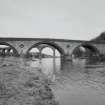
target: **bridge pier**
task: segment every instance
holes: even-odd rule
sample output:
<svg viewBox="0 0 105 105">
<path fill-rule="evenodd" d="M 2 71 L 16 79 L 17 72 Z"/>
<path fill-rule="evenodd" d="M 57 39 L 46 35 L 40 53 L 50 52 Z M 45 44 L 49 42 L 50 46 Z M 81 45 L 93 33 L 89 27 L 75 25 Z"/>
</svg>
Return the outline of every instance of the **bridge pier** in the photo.
<svg viewBox="0 0 105 105">
<path fill-rule="evenodd" d="M 10 56 L 10 49 L 7 50 L 7 55 Z"/>
<path fill-rule="evenodd" d="M 42 48 L 38 48 L 39 50 L 39 58 L 41 61 L 42 57 Z"/>
<path fill-rule="evenodd" d="M 42 50 L 39 50 L 39 58 L 41 61 L 42 57 Z"/>
<path fill-rule="evenodd" d="M 72 55 L 65 55 L 64 60 L 67 61 L 72 61 Z"/>
<path fill-rule="evenodd" d="M 5 56 L 5 49 L 3 49 L 2 52 L 2 56 Z"/>
<path fill-rule="evenodd" d="M 61 61 L 72 61 L 72 55 L 61 55 Z"/>
<path fill-rule="evenodd" d="M 55 48 L 53 48 L 53 58 L 57 57 L 56 56 L 55 52 Z"/>
</svg>

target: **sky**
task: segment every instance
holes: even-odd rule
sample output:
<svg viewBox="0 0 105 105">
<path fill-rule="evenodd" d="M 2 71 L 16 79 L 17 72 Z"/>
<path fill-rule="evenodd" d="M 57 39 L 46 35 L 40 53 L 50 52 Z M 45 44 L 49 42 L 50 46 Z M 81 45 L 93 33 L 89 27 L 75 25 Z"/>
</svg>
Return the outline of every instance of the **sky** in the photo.
<svg viewBox="0 0 105 105">
<path fill-rule="evenodd" d="M 48 47 L 47 47 L 43 49 L 42 52 L 44 54 L 52 55 L 52 57 L 54 53 L 52 49 Z M 38 52 L 37 53 L 40 51 L 36 48 L 33 48 L 29 51 L 32 53 Z M 55 52 L 55 56 L 60 56 L 60 53 L 56 48 Z"/>
<path fill-rule="evenodd" d="M 83 40 L 89 40 L 97 36 L 102 32 L 105 31 L 105 0 L 0 0 L 0 37 L 23 37 L 42 38 L 51 38 L 64 39 Z"/>
</svg>

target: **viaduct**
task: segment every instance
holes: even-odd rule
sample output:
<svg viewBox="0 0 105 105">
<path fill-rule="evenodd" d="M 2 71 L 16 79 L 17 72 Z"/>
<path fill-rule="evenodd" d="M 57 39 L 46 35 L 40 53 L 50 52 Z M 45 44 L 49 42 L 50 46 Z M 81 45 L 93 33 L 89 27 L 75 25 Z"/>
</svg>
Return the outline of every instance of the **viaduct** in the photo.
<svg viewBox="0 0 105 105">
<path fill-rule="evenodd" d="M 76 40 L 59 39 L 55 39 L 43 38 L 0 38 L 0 45 L 5 45 L 10 47 L 8 48 L 0 48 L 0 52 L 4 53 L 7 52 L 7 53 L 10 52 L 14 52 L 15 57 L 16 56 L 24 54 L 24 55 L 28 55 L 29 51 L 33 48 L 38 48 L 39 50 L 39 52 L 41 52 L 43 48 L 48 47 L 52 48 L 53 50 L 57 49 L 60 53 L 62 58 L 67 59 L 67 58 L 71 58 L 73 53 L 75 50 L 77 48 L 81 46 L 82 46 L 89 49 L 96 54 L 96 53 L 101 54 L 105 54 L 105 43 L 97 42 L 90 41 Z"/>
</svg>

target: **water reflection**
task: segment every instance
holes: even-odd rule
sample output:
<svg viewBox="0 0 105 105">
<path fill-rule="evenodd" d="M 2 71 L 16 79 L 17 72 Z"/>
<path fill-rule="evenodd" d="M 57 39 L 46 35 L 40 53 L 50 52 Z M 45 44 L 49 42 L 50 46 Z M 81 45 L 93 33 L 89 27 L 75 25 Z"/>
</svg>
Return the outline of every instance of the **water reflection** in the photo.
<svg viewBox="0 0 105 105">
<path fill-rule="evenodd" d="M 91 93 L 96 89 L 89 89 L 87 93 L 87 87 L 85 93 L 85 89 L 81 87 L 84 85 L 84 80 L 86 84 L 86 85 L 91 86 L 97 88 L 98 86 L 97 87 L 98 83 L 100 86 L 100 83 L 105 84 L 105 62 L 97 62 L 95 59 L 95 61 L 92 59 L 74 59 L 71 61 L 61 61 L 61 59 L 59 58 L 44 58 L 40 60 L 39 59 L 29 60 L 23 60 L 28 63 L 26 64 L 30 67 L 36 68 L 40 68 L 43 73 L 51 80 L 56 84 L 55 89 L 55 94 L 58 90 L 58 92 L 57 96 L 60 97 L 59 100 L 60 101 L 65 103 L 60 105 L 69 105 L 68 102 L 69 104 L 72 100 L 72 99 L 68 98 L 74 96 L 71 94 L 73 94 L 77 97 L 78 94 L 78 99 L 78 101 L 82 92 L 83 91 L 85 95 L 82 96 L 83 99 L 86 94 L 86 97 L 88 92 L 90 94 L 89 97 L 93 98 L 93 97 Z M 5 58 L 1 58 L 0 60 L 1 64 L 3 61 L 8 60 Z M 78 83 L 76 82 L 82 83 L 80 87 L 77 84 L 75 85 L 72 84 L 76 83 Z M 16 58 L 13 60 L 12 58 L 11 61 L 17 60 L 16 59 Z M 63 89 L 58 87 L 62 86 L 63 88 Z M 68 91 L 67 88 L 70 87 L 70 88 Z M 78 104 L 81 105 L 86 105 L 84 104 Z M 93 96 L 96 97 L 96 95 Z M 91 104 L 90 104 L 88 105 L 93 105 Z M 67 94 L 70 93 L 69 95 Z M 98 100 L 100 97 L 99 95 L 99 97 Z M 77 98 L 76 98 L 73 99 L 77 99 Z M 79 89 L 77 88 L 79 87 Z M 63 99 L 62 97 L 63 95 Z M 88 99 L 87 97 L 86 99 Z M 96 105 L 95 103 L 94 105 Z M 97 105 L 99 105 L 98 103 Z M 102 105 L 104 105 L 103 103 Z M 78 92 L 75 92 L 76 91 Z"/>
<path fill-rule="evenodd" d="M 105 62 L 97 62 L 96 60 L 90 59 L 81 59 L 77 58 L 72 60 L 73 61 L 61 61 L 61 59 L 59 58 L 44 58 L 42 59 L 26 60 L 20 61 L 22 62 L 24 61 L 27 66 L 39 69 L 50 79 L 53 81 L 54 81 L 58 78 L 61 79 L 63 77 L 70 79 L 73 78 L 77 78 L 77 80 L 84 76 L 88 78 L 86 79 L 90 79 L 92 77 L 103 77 L 102 73 L 103 74 L 104 74 L 103 71 L 105 71 Z M 12 59 L 11 57 L 8 58 L 2 58 L 0 59 L 1 65 L 6 59 L 6 62 L 9 58 L 11 62 L 15 62 L 13 61 L 17 59 L 16 58 Z"/>
<path fill-rule="evenodd" d="M 54 77 L 56 73 L 57 74 L 60 70 L 61 65 L 60 58 L 42 58 L 44 59 L 39 60 L 41 59 L 37 59 L 36 61 L 30 61 L 29 64 L 31 67 L 35 67 L 40 68 L 43 73 L 49 78 L 53 78 L 51 79 L 56 78 Z"/>
<path fill-rule="evenodd" d="M 46 74 L 49 78 L 53 76 L 51 75 L 56 75 L 60 73 L 76 72 L 81 72 L 86 73 L 88 74 L 90 70 L 102 67 L 104 67 L 104 63 L 98 62 L 97 64 L 96 60 L 88 59 L 80 59 L 76 58 L 78 59 L 74 59 L 71 61 L 61 61 L 61 59 L 59 58 L 44 58 L 40 60 L 38 59 L 37 59 L 34 61 L 30 61 L 29 64 L 31 67 L 36 67 L 41 69 L 44 74 Z"/>
</svg>

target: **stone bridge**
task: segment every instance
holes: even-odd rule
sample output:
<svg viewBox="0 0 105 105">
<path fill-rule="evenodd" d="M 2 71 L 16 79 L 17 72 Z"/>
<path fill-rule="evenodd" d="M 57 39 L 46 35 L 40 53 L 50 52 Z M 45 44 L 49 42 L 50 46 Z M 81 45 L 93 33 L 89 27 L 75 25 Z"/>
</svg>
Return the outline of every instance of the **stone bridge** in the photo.
<svg viewBox="0 0 105 105">
<path fill-rule="evenodd" d="M 38 48 L 41 53 L 41 51 L 42 49 L 49 46 L 49 47 L 53 49 L 57 49 L 60 53 L 62 58 L 67 59 L 65 58 L 69 58 L 73 57 L 71 56 L 77 47 L 78 48 L 80 46 L 86 47 L 87 48 L 91 50 L 92 52 L 101 54 L 105 54 L 105 44 L 103 43 L 89 41 L 75 40 L 58 39 L 40 38 L 0 38 L 0 45 L 6 45 L 10 47 L 14 52 L 16 56 L 19 55 L 23 55 L 21 54 L 27 55 L 31 49 L 35 47 Z M 6 52 L 4 51 L 7 50 L 7 52 L 11 50 L 9 49 L 5 49 L 5 50 L 3 49 L 2 51 Z"/>
</svg>

